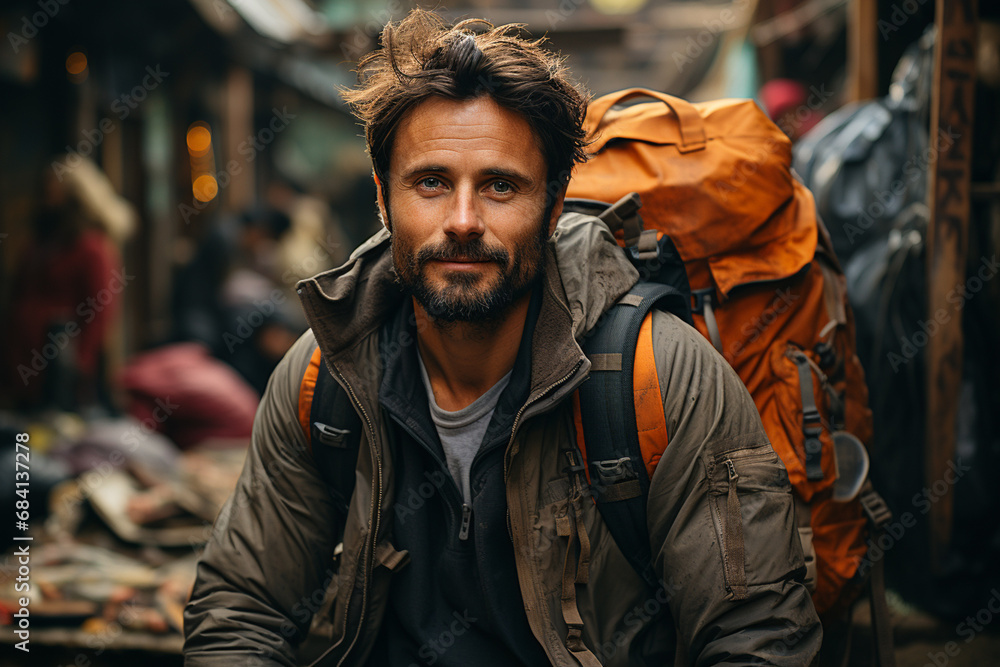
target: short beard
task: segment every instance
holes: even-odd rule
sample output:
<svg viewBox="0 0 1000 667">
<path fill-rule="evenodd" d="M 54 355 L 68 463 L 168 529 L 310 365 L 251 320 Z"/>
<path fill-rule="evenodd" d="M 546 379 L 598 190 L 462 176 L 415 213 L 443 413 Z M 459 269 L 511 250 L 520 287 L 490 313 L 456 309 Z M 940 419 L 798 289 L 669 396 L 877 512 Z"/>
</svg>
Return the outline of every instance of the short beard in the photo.
<svg viewBox="0 0 1000 667">
<path fill-rule="evenodd" d="M 487 246 L 480 237 L 464 244 L 448 240 L 435 246 L 423 248 L 419 252 L 406 254 L 411 250 L 400 242 L 396 233 L 390 237 L 393 262 L 397 280 L 403 291 L 416 299 L 438 327 L 443 328 L 458 322 L 481 324 L 482 335 L 505 318 L 510 308 L 532 289 L 544 271 L 546 257 L 545 248 L 548 236 L 547 214 L 539 224 L 539 230 L 529 238 L 529 243 L 515 249 L 513 258 L 505 248 Z M 434 288 L 426 278 L 425 269 L 428 261 L 456 259 L 493 262 L 500 267 L 501 274 L 498 280 L 482 289 L 473 288 L 478 276 L 455 272 L 448 276 L 449 284 L 442 288 Z M 386 214 L 390 219 L 391 230 L 391 214 L 387 209 Z"/>
</svg>

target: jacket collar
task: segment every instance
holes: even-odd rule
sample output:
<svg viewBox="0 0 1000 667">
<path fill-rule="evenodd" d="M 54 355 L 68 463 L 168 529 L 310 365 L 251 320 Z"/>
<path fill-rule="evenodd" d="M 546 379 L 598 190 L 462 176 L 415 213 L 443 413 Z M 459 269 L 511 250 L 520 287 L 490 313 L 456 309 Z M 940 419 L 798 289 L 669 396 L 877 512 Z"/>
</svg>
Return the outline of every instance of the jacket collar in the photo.
<svg viewBox="0 0 1000 667">
<path fill-rule="evenodd" d="M 603 224 L 594 217 L 569 212 L 562 216 L 546 248 L 547 260 L 542 282 L 541 306 L 532 337 L 530 396 L 539 395 L 576 373 L 589 371 L 589 363 L 576 340 L 596 324 L 601 315 L 632 287 L 638 275 Z M 387 232 L 384 228 L 359 247 L 344 265 L 300 282 L 297 287 L 309 323 L 331 371 L 364 395 L 358 397 L 372 410 L 376 404 L 379 383 L 387 354 L 393 353 L 392 346 L 414 344 L 411 340 L 381 341 L 375 355 L 369 339 L 402 304 L 404 296 L 395 281 Z"/>
</svg>

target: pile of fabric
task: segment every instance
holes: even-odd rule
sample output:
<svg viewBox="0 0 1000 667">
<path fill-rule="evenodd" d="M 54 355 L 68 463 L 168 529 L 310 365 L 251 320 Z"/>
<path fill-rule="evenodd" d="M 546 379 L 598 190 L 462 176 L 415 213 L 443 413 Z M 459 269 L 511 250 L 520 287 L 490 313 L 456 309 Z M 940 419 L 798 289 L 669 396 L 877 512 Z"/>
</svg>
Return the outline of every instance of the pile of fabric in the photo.
<svg viewBox="0 0 1000 667">
<path fill-rule="evenodd" d="M 172 345 L 134 358 L 122 375 L 130 397 L 130 415 L 86 421 L 73 413 L 51 413 L 28 419 L 0 413 L 2 441 L 14 443 L 18 433 L 27 433 L 30 454 L 29 529 L 30 542 L 12 540 L 14 525 L 6 526 L 5 545 L 30 544 L 30 591 L 16 588 L 19 564 L 11 549 L 0 562 L 0 625 L 12 625 L 20 596 L 30 595 L 32 642 L 108 647 L 134 646 L 136 637 L 145 637 L 144 647 L 167 652 L 180 652 L 183 609 L 194 583 L 196 559 L 211 533 L 213 522 L 234 487 L 242 468 L 258 398 L 255 392 L 199 345 Z M 0 461 L 0 475 L 12 481 L 16 474 L 13 455 Z M 1 490 L 5 507 L 22 499 L 10 483 Z"/>
</svg>

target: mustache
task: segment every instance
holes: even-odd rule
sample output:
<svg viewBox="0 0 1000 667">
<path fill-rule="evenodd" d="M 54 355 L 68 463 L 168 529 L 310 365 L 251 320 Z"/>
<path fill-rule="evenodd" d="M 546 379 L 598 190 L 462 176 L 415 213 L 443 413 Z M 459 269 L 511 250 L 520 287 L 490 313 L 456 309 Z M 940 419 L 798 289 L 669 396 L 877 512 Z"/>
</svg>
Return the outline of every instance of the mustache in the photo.
<svg viewBox="0 0 1000 667">
<path fill-rule="evenodd" d="M 481 262 L 494 262 L 507 267 L 511 256 L 505 249 L 498 247 L 492 247 L 483 242 L 481 237 L 463 244 L 453 241 L 448 241 L 434 246 L 422 248 L 417 254 L 416 258 L 418 265 L 423 265 L 430 261 L 458 261 Z"/>
</svg>

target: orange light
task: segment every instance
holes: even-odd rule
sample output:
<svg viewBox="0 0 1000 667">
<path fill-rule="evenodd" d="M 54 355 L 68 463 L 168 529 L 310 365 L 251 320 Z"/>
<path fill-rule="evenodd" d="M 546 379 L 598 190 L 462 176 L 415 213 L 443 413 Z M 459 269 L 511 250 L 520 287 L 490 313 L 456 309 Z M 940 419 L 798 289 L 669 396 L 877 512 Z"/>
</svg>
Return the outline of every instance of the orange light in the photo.
<svg viewBox="0 0 1000 667">
<path fill-rule="evenodd" d="M 201 121 L 197 121 L 190 126 L 186 136 L 186 140 L 189 152 L 194 156 L 200 156 L 206 154 L 211 146 L 211 133 L 207 125 Z"/>
<path fill-rule="evenodd" d="M 218 185 L 216 180 L 211 174 L 203 174 L 195 179 L 192 186 L 194 197 L 200 201 L 207 202 L 215 198 L 218 193 Z"/>
<path fill-rule="evenodd" d="M 68 73 L 75 76 L 83 73 L 87 69 L 88 63 L 86 55 L 81 52 L 73 52 L 67 57 L 65 66 Z"/>
</svg>

